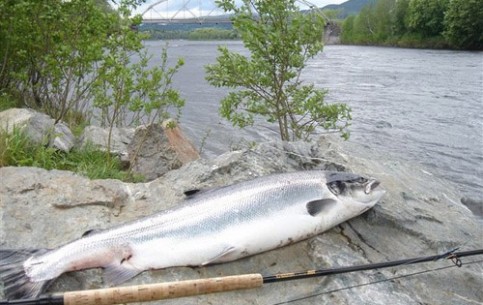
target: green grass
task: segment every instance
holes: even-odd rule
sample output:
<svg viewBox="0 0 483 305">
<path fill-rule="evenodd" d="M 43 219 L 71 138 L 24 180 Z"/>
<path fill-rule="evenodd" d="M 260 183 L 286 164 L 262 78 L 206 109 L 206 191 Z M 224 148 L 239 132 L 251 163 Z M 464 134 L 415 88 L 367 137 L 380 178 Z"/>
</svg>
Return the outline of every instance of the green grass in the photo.
<svg viewBox="0 0 483 305">
<path fill-rule="evenodd" d="M 92 179 L 116 179 L 128 182 L 140 182 L 144 178 L 122 169 L 120 161 L 116 158 L 109 158 L 106 152 L 101 151 L 89 146 L 82 149 L 75 149 L 68 153 L 62 152 L 50 147 L 32 143 L 27 135 L 16 128 L 10 135 L 4 131 L 0 131 L 0 167 L 7 166 L 30 166 L 44 168 L 49 170 L 54 169 L 73 171 Z"/>
<path fill-rule="evenodd" d="M 2 91 L 0 91 L 0 112 L 12 108 L 21 107 L 21 104 L 19 100 L 14 98 L 7 93 Z"/>
</svg>

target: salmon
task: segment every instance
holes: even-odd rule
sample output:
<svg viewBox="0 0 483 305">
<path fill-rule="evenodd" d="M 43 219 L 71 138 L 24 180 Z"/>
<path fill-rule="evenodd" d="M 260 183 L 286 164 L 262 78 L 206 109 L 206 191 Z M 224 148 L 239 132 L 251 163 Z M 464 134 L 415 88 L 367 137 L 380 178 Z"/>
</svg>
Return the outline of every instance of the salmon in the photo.
<svg viewBox="0 0 483 305">
<path fill-rule="evenodd" d="M 10 299 L 32 298 L 41 295 L 51 282 L 65 272 L 103 267 L 106 285 L 118 285 L 146 270 L 166 268 L 176 266 L 200 266 L 231 261 L 270 250 L 312 237 L 362 213 L 374 206 L 385 193 L 377 180 L 350 173 L 321 171 L 304 171 L 270 175 L 232 185 L 205 191 L 194 190 L 186 192 L 187 198 L 176 207 L 124 224 L 100 231 L 87 232 L 83 237 L 52 249 L 0 249 L 0 280 L 3 284 L 6 297 Z"/>
</svg>

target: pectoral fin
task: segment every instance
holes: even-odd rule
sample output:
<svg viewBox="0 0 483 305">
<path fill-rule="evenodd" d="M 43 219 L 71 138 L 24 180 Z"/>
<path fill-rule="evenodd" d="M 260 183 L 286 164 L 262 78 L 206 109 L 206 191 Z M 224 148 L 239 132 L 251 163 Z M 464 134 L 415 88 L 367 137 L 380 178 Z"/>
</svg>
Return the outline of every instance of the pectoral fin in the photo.
<svg viewBox="0 0 483 305">
<path fill-rule="evenodd" d="M 326 212 L 330 210 L 333 206 L 337 204 L 337 201 L 333 199 L 319 199 L 321 200 L 316 200 L 308 202 L 306 206 L 307 210 L 307 211 L 311 216 L 315 216 L 324 212 Z"/>
<path fill-rule="evenodd" d="M 207 261 L 202 263 L 201 266 L 204 266 L 210 264 L 221 262 L 223 262 L 225 257 L 227 257 L 236 250 L 236 248 L 232 246 L 233 247 L 228 247 L 226 248 L 221 252 L 212 258 Z"/>
</svg>

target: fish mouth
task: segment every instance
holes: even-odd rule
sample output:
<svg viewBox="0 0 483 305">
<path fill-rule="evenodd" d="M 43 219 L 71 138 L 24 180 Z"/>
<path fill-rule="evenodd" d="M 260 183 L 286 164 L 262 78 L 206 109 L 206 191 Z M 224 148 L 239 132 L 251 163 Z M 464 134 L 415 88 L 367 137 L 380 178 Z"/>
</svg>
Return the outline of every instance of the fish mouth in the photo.
<svg viewBox="0 0 483 305">
<path fill-rule="evenodd" d="M 375 179 L 371 179 L 371 180 L 367 182 L 365 186 L 365 191 L 363 191 L 367 194 L 369 194 L 380 185 L 380 183 L 379 181 Z"/>
</svg>

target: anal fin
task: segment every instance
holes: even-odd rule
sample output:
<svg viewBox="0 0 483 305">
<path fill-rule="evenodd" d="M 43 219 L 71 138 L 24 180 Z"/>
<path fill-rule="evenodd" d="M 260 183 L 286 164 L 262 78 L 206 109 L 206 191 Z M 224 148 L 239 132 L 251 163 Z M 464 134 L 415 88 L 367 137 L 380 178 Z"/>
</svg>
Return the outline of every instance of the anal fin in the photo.
<svg viewBox="0 0 483 305">
<path fill-rule="evenodd" d="M 135 268 L 131 264 L 123 262 L 125 263 L 117 263 L 111 264 L 105 267 L 104 268 L 104 282 L 110 286 L 115 286 L 125 282 L 134 277 L 143 271 Z"/>
<path fill-rule="evenodd" d="M 226 257 L 233 253 L 236 249 L 236 248 L 232 246 L 222 249 L 224 250 L 212 258 L 207 261 L 202 263 L 201 266 L 204 266 L 210 264 L 216 263 L 223 262 Z"/>
</svg>

